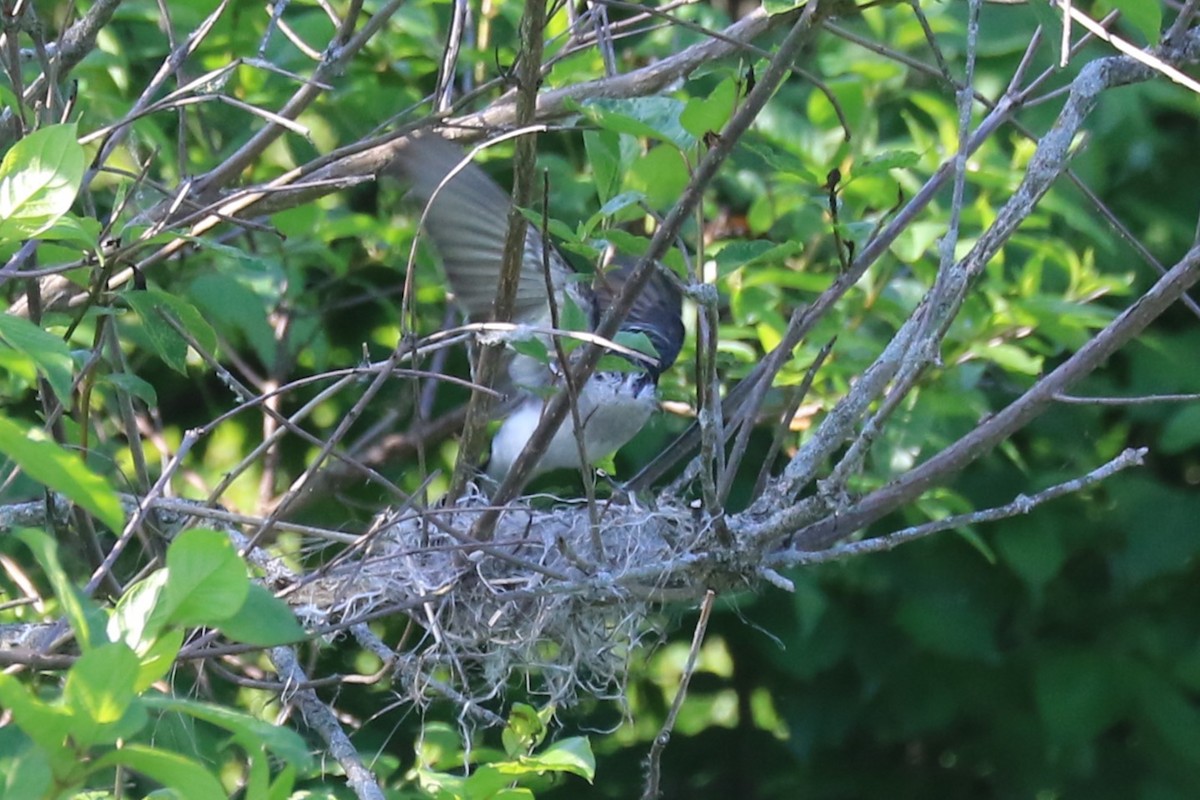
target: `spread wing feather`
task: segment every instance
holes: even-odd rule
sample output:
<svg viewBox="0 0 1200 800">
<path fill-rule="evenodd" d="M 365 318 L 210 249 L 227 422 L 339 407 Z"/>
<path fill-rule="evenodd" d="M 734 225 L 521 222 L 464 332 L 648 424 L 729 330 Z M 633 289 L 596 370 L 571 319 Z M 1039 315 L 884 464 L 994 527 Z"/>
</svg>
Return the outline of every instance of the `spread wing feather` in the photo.
<svg viewBox="0 0 1200 800">
<path fill-rule="evenodd" d="M 412 137 L 400 146 L 393 164 L 394 170 L 410 188 L 410 194 L 424 210 L 424 226 L 442 259 L 448 280 L 460 304 L 473 320 L 489 319 L 497 292 L 511 199 L 480 167 L 468 162 L 460 149 L 438 136 L 426 133 Z M 514 322 L 544 322 L 549 316 L 542 252 L 544 245 L 538 231 L 529 229 L 515 300 Z M 561 292 L 572 270 L 551 248 L 550 257 L 551 276 L 557 292 Z"/>
</svg>

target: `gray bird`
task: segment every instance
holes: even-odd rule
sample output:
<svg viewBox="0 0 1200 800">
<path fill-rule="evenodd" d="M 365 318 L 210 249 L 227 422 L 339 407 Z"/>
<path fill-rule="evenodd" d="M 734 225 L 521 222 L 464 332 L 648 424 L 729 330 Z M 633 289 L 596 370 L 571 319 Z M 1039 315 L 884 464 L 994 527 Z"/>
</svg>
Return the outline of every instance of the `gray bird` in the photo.
<svg viewBox="0 0 1200 800">
<path fill-rule="evenodd" d="M 424 133 L 400 143 L 391 169 L 410 187 L 409 196 L 425 209 L 424 228 L 441 257 L 447 278 L 459 305 L 472 321 L 489 321 L 497 293 L 511 199 L 480 167 L 470 163 L 448 178 L 465 161 L 462 151 L 437 135 Z M 676 361 L 684 336 L 679 289 L 664 275 L 655 272 L 637 299 L 620 330 L 644 334 L 656 351 L 653 359 L 630 359 L 628 370 L 596 372 L 581 389 L 576 402 L 589 465 L 619 449 L 641 430 L 657 406 L 657 378 Z M 542 328 L 552 326 L 543 255 L 548 259 L 554 302 L 561 315 L 568 298 L 585 314 L 593 330 L 632 270 L 633 263 L 616 257 L 613 267 L 598 272 L 592 287 L 581 281 L 567 261 L 531 226 L 528 230 L 516 295 L 512 322 Z M 510 351 L 506 385 L 496 387 L 508 395 L 500 428 L 493 439 L 486 473 L 495 481 L 503 479 L 538 425 L 549 394 L 563 387 L 562 366 Z M 557 469 L 582 467 L 571 415 L 567 416 L 535 467 L 535 474 Z"/>
</svg>

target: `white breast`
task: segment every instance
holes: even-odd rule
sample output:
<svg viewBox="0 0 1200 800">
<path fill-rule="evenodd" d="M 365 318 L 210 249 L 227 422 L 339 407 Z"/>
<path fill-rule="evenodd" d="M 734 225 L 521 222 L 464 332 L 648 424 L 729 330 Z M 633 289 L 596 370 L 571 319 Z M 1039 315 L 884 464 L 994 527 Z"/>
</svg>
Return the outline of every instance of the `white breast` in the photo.
<svg viewBox="0 0 1200 800">
<path fill-rule="evenodd" d="M 588 464 L 593 463 L 612 453 L 633 438 L 646 423 L 657 405 L 655 388 L 643 372 L 609 373 L 596 374 L 585 386 L 576 403 L 583 431 Z M 545 405 L 543 399 L 531 395 L 504 420 L 492 443 L 491 458 L 487 468 L 488 477 L 498 481 L 506 475 L 537 426 Z M 573 415 L 569 413 L 535 468 L 534 474 L 562 468 L 577 468 L 581 467 L 579 447 L 574 429 Z"/>
</svg>

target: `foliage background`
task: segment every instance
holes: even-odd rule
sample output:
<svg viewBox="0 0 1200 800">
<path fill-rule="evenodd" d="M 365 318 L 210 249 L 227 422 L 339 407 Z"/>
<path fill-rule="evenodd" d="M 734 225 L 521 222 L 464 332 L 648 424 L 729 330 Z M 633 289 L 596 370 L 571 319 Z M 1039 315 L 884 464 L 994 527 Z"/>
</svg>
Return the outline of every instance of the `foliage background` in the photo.
<svg viewBox="0 0 1200 800">
<path fill-rule="evenodd" d="M 1057 406 L 953 481 L 874 526 L 877 532 L 1008 501 L 1086 472 L 1131 444 L 1150 447 L 1146 466 L 1021 516 L 943 534 L 888 552 L 790 572 L 794 594 L 764 585 L 722 594 L 688 698 L 663 761 L 665 797 L 1191 797 L 1200 781 L 1200 536 L 1200 420 L 1195 403 Z M 840 169 L 840 236 L 860 243 L 957 148 L 954 91 L 938 75 L 935 58 L 912 6 L 890 3 L 835 22 L 875 50 L 823 30 L 799 66 L 820 78 L 837 101 L 846 131 L 825 94 L 797 74 L 777 93 L 706 195 L 703 218 L 685 234 L 693 249 L 718 218 L 733 220 L 705 251 L 720 275 L 722 378 L 741 378 L 779 338 L 790 313 L 826 287 L 841 270 L 824 184 L 830 169 Z M 304 376 L 384 358 L 406 333 L 434 331 L 449 319 L 433 253 L 419 249 L 410 316 L 400 301 L 415 220 L 395 183 L 367 181 L 241 226 L 222 226 L 180 254 L 143 269 L 147 284 L 196 305 L 217 336 L 221 364 L 259 393 Z M 1071 182 L 1061 179 L 977 284 L 943 348 L 942 360 L 889 422 L 855 483 L 866 491 L 958 438 L 1066 357 L 1156 278 L 1145 259 Z M 266 123 L 245 107 L 277 109 L 314 65 L 294 42 L 328 43 L 336 26 L 317 4 L 290 4 L 273 29 L 260 5 L 232 2 L 160 94 L 244 59 L 179 95 L 202 98 L 192 106 L 169 102 L 128 124 L 76 208 L 129 245 L 146 236 L 145 216 L 190 177 L 209 175 Z M 1200 192 L 1196 95 L 1162 78 L 1107 92 L 1089 121 L 1073 173 L 1155 258 L 1170 266 L 1195 241 Z M 93 347 L 102 321 L 114 314 L 125 364 L 113 366 L 58 434 L 74 447 L 89 430 L 88 463 L 122 490 L 143 491 L 118 406 L 134 375 L 140 434 L 154 476 L 186 436 L 234 406 L 227 379 L 192 354 L 183 370 L 168 367 L 144 321 L 108 295 L 83 314 L 51 309 L 42 324 L 81 351 Z M 297 117 L 309 136 L 282 135 L 238 175 L 250 186 L 428 111 L 452 11 L 445 2 L 419 0 L 387 7 L 387 24 L 339 68 L 320 75 L 329 87 Z M 792 448 L 880 351 L 934 279 L 951 204 L 947 189 L 817 328 L 778 382 L 795 386 L 823 343 L 838 338 L 786 445 Z M 664 642 L 636 655 L 626 705 L 596 701 L 560 712 L 562 733 L 590 733 L 599 760 L 595 787 L 573 778 L 537 789 L 548 797 L 630 797 L 641 791 L 643 758 L 677 687 L 694 620 L 686 605 L 663 609 Z M 83 136 L 123 119 L 172 47 L 201 24 L 216 2 L 122 2 L 74 73 L 72 117 Z M 1079 66 L 1112 50 L 1093 40 L 1057 69 L 1053 28 L 1034 51 L 1030 72 L 1051 71 L 1042 91 L 971 157 L 959 248 L 970 244 L 1019 183 L 1037 135 L 1050 125 Z M 461 405 L 465 391 L 394 380 L 374 399 L 344 445 L 407 493 L 453 462 L 454 438 L 430 437 L 415 451 L 399 433 Z M 1200 392 L 1196 315 L 1179 305 L 1078 389 L 1080 396 Z M 358 746 L 398 797 L 422 727 L 457 717 L 448 703 L 415 715 L 387 682 L 328 691 Z M 358 398 L 348 390 L 323 399 L 305 424 L 317 443 L 290 435 L 265 455 L 248 459 L 219 498 L 225 508 L 264 515 L 302 471 Z M 990 98 L 1002 93 L 1039 25 L 1054 19 L 1042 6 L 984 5 L 974 87 Z M 179 495 L 204 498 L 274 427 L 253 410 L 230 417 L 197 442 L 172 486 Z M 291 520 L 357 532 L 393 497 L 377 483 L 333 471 L 287 513 Z M 538 149 L 552 188 L 552 215 L 573 227 L 600 205 L 579 132 L 545 134 Z M 516 60 L 519 3 L 495 2 L 474 21 L 488 24 L 487 45 L 463 49 L 459 83 L 486 84 Z M 716 60 L 669 93 L 721 121 L 756 58 Z M 681 160 L 666 146 L 630 163 L 622 184 L 664 212 L 687 181 Z M 172 676 L 177 692 L 199 692 L 269 717 L 280 709 L 275 694 L 185 667 Z M 665 25 L 616 42 L 621 71 L 670 55 L 702 36 L 685 26 Z M 966 4 L 920 6 L 953 77 L 963 76 Z M 1094 19 L 1115 7 L 1126 13 L 1113 28 L 1141 46 L 1174 17 L 1175 3 L 1088 3 Z M 657 452 L 687 420 L 665 414 L 616 460 L 622 476 Z M 3 387 L 7 415 L 37 423 L 43 410 L 28 376 L 12 368 Z M 602 57 L 590 48 L 559 61 L 546 78 L 547 90 L 603 75 Z M 314 673 L 371 674 L 380 664 L 348 647 L 313 651 Z M 662 391 L 679 404 L 694 399 L 695 352 L 686 350 Z M 726 26 L 731 8 L 693 3 L 671 13 L 712 30 Z M 271 402 L 287 414 L 317 395 L 319 387 L 298 388 Z M 763 242 L 797 244 L 794 252 L 739 266 Z M 281 533 L 275 547 L 294 562 L 308 556 L 300 536 Z M 67 4 L 47 4 L 36 11 L 50 33 L 70 14 Z M 498 146 L 482 162 L 507 186 L 509 152 Z M 3 487 L 8 502 L 35 495 L 36 483 L 20 476 Z M 37 264 L 68 264 L 79 254 L 46 243 Z M 311 775 L 317 795 L 350 796 L 334 776 Z M 772 436 L 764 424 L 746 463 L 762 463 Z M 751 469 L 730 495 L 734 511 L 752 495 Z M 142 259 L 169 240 L 161 233 L 118 263 Z M 377 621 L 383 638 L 396 641 L 407 621 Z M 264 665 L 248 655 L 230 668 L 249 676 Z M 452 352 L 444 369 L 465 376 L 465 353 Z M 5 288 L 18 304 L 28 281 L 9 279 Z M 777 416 L 787 397 L 781 388 L 767 402 Z M 193 746 L 220 763 L 213 741 Z M 496 96 L 494 85 L 462 111 Z M 4 101 L 16 107 L 12 72 Z M 10 598 L 24 591 L 5 577 Z M 634 13 L 614 3 L 614 19 Z"/>
</svg>

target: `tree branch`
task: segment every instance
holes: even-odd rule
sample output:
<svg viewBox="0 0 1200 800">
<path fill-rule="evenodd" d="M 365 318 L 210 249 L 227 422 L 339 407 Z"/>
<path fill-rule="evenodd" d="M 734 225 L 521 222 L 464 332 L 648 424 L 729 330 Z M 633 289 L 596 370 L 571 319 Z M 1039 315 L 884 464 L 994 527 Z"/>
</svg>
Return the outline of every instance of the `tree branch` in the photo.
<svg viewBox="0 0 1200 800">
<path fill-rule="evenodd" d="M 890 484 L 870 494 L 848 511 L 831 516 L 795 532 L 796 547 L 805 550 L 820 550 L 918 497 L 930 487 L 942 482 L 1011 436 L 1035 418 L 1062 393 L 1091 372 L 1160 315 L 1200 279 L 1200 246 L 1196 246 L 1143 296 L 1059 367 L 1039 381 L 1017 400 L 953 444 Z"/>
</svg>

